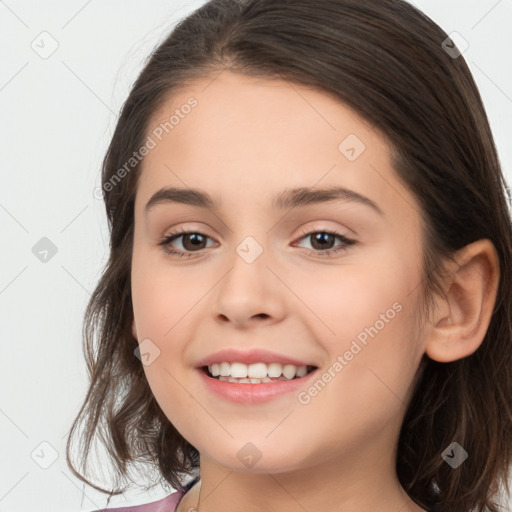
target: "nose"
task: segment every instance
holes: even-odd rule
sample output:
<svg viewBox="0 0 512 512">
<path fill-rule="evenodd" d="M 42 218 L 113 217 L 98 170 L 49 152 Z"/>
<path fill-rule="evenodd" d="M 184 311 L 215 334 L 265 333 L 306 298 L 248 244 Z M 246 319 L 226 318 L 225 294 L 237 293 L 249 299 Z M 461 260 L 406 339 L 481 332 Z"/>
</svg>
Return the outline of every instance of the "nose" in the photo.
<svg viewBox="0 0 512 512">
<path fill-rule="evenodd" d="M 268 324 L 280 321 L 285 316 L 285 290 L 282 283 L 276 276 L 276 269 L 271 270 L 268 266 L 268 260 L 265 250 L 252 262 L 241 250 L 239 254 L 235 251 L 230 261 L 231 267 L 217 285 L 214 292 L 213 311 L 215 318 L 222 323 L 230 322 L 238 328 L 246 328 L 252 325 L 260 325 L 262 321 Z"/>
</svg>

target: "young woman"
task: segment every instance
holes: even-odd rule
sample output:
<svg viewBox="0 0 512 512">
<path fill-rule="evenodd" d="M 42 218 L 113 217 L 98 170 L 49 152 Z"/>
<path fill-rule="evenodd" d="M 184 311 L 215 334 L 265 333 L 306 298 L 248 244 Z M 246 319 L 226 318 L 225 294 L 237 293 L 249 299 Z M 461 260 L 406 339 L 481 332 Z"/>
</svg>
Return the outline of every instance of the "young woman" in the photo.
<svg viewBox="0 0 512 512">
<path fill-rule="evenodd" d="M 359 0 L 212 0 L 180 22 L 150 57 L 124 105 L 103 166 L 103 192 L 111 233 L 111 256 L 86 312 L 85 335 L 91 384 L 68 441 L 68 461 L 74 474 L 97 489 L 84 469 L 75 469 L 70 456 L 71 441 L 80 422 L 87 421 L 82 443 L 84 464 L 95 436 L 99 434 L 114 462 L 116 485 L 129 476 L 129 463 L 146 463 L 157 470 L 161 481 L 177 491 L 156 503 L 118 510 L 227 512 L 243 510 L 304 511 L 440 512 L 498 511 L 499 495 L 510 473 L 512 429 L 511 221 L 505 184 L 484 107 L 466 63 L 446 33 L 420 11 L 402 0 L 363 2 Z"/>
</svg>

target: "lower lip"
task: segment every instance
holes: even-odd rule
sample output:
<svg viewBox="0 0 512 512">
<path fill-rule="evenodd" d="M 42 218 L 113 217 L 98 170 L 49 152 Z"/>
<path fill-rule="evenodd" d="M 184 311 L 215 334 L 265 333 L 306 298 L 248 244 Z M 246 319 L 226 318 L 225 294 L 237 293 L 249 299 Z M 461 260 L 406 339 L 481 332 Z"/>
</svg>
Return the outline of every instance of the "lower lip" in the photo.
<svg viewBox="0 0 512 512">
<path fill-rule="evenodd" d="M 251 404 L 265 402 L 286 394 L 296 392 L 309 383 L 311 376 L 316 373 L 317 368 L 303 377 L 294 379 L 287 381 L 276 381 L 256 384 L 246 383 L 233 383 L 216 379 L 208 376 L 204 369 L 199 369 L 202 379 L 209 390 L 217 395 L 236 403 L 246 403 Z"/>
</svg>

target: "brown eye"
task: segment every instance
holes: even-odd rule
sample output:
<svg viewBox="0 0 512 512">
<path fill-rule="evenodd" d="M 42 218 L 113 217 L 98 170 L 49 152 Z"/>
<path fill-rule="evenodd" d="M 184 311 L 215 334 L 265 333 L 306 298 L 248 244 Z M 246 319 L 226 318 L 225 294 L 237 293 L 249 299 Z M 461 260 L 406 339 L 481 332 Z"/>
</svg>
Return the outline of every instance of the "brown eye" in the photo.
<svg viewBox="0 0 512 512">
<path fill-rule="evenodd" d="M 203 249 L 206 242 L 207 237 L 204 236 L 199 233 L 188 233 L 180 236 L 183 236 L 183 247 L 187 250 Z"/>
<path fill-rule="evenodd" d="M 183 231 L 171 234 L 159 242 L 159 245 L 163 247 L 165 252 L 172 255 L 189 257 L 194 253 L 206 248 L 205 244 L 210 237 L 198 232 L 190 232 Z M 180 239 L 182 239 L 181 243 L 182 247 L 176 248 L 176 241 Z"/>
<path fill-rule="evenodd" d="M 312 243 L 313 248 L 320 250 L 331 249 L 330 245 L 335 242 L 336 237 L 333 234 L 325 232 L 320 232 L 312 234 L 308 236 L 311 237 Z"/>
<path fill-rule="evenodd" d="M 300 239 L 303 240 L 305 239 L 310 241 L 313 250 L 313 254 L 321 256 L 326 256 L 343 251 L 348 249 L 348 246 L 355 244 L 357 241 L 347 238 L 343 234 L 333 231 L 325 231 L 302 232 L 304 236 Z M 342 244 L 333 247 L 332 245 L 336 239 L 341 240 Z"/>
</svg>

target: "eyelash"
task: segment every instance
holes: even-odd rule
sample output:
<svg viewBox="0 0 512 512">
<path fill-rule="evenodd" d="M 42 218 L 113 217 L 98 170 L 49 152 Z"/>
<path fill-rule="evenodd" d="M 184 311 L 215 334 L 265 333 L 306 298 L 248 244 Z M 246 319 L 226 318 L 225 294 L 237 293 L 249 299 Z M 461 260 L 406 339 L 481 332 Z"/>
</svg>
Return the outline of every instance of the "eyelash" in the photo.
<svg viewBox="0 0 512 512">
<path fill-rule="evenodd" d="M 343 242 L 344 246 L 340 246 L 337 248 L 328 249 L 320 251 L 313 250 L 313 254 L 326 257 L 339 252 L 347 250 L 349 246 L 356 244 L 356 241 L 348 238 L 339 232 L 332 230 L 318 230 L 314 231 L 303 231 L 300 240 L 314 234 L 321 233 L 332 235 L 339 239 Z M 183 235 L 192 234 L 198 234 L 207 238 L 211 238 L 197 231 L 191 231 L 181 230 L 170 234 L 161 240 L 158 245 L 163 247 L 163 250 L 168 254 L 172 256 L 183 257 L 191 257 L 196 252 L 201 252 L 199 251 L 191 251 L 193 252 L 177 251 L 170 246 L 171 242 Z"/>
</svg>

